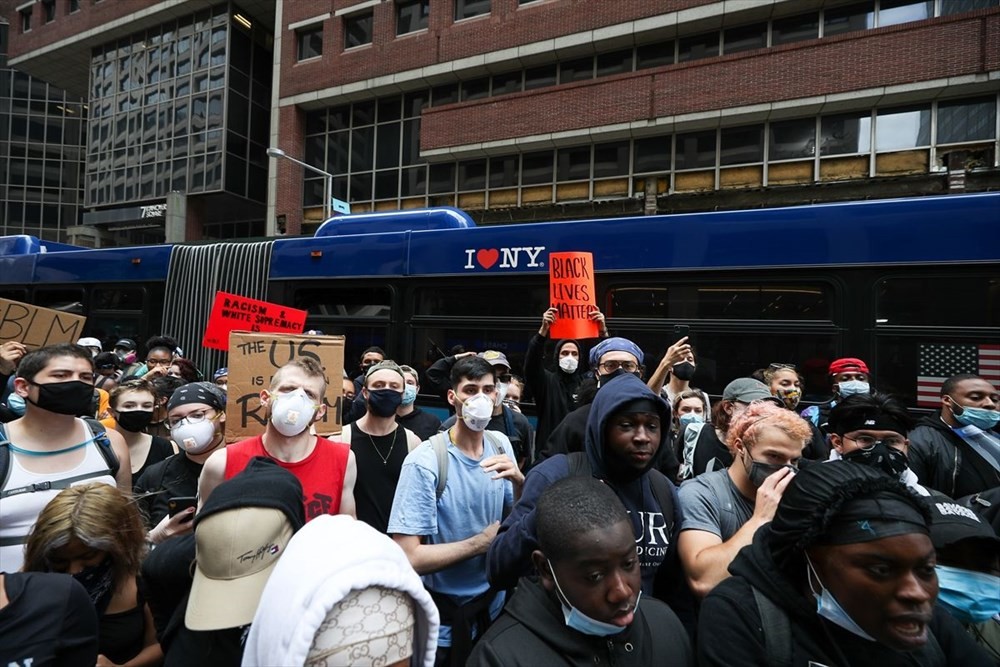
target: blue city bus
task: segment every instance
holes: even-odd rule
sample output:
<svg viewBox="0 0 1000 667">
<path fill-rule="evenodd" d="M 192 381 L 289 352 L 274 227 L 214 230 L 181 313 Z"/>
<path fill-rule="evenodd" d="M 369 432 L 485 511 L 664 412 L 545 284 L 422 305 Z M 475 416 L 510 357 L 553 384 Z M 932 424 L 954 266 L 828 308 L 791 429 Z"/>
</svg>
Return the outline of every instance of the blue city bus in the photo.
<svg viewBox="0 0 1000 667">
<path fill-rule="evenodd" d="M 597 297 L 613 334 L 631 337 L 646 351 L 646 368 L 655 368 L 679 323 L 690 326 L 699 362 L 694 384 L 717 396 L 728 381 L 772 362 L 794 363 L 806 377 L 806 395 L 818 399 L 829 391 L 825 371 L 831 358 L 857 356 L 871 365 L 875 385 L 917 407 L 917 377 L 961 371 L 1000 374 L 983 352 L 1000 346 L 1000 192 L 794 206 L 779 208 L 477 227 L 462 211 L 445 208 L 341 216 L 325 222 L 312 237 L 281 238 L 269 241 L 84 249 L 22 236 L 0 239 L 0 296 L 87 315 L 86 333 L 110 344 L 123 335 L 141 342 L 154 333 L 172 334 L 204 372 L 225 364 L 224 354 L 199 347 L 214 292 L 224 290 L 308 310 L 307 328 L 347 336 L 345 367 L 353 371 L 363 348 L 378 344 L 394 359 L 424 368 L 453 346 L 503 350 L 518 373 L 528 341 L 548 305 L 548 253 L 589 250 L 594 256 Z"/>
</svg>

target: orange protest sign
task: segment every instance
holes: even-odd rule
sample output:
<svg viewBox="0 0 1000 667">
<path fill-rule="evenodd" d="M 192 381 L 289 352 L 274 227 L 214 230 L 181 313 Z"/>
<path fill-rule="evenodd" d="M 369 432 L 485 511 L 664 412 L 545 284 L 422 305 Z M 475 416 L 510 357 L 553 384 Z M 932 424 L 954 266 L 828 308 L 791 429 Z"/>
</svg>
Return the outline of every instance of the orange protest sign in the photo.
<svg viewBox="0 0 1000 667">
<path fill-rule="evenodd" d="M 219 291 L 216 295 L 203 339 L 202 346 L 213 349 L 229 350 L 229 332 L 238 331 L 288 333 L 302 333 L 307 315 L 306 311 Z"/>
<path fill-rule="evenodd" d="M 563 252 L 549 254 L 550 297 L 551 305 L 557 309 L 556 319 L 552 325 L 549 334 L 552 339 L 572 338 L 576 339 L 597 337 L 599 333 L 598 323 L 588 317 L 596 307 L 592 252 Z"/>
</svg>

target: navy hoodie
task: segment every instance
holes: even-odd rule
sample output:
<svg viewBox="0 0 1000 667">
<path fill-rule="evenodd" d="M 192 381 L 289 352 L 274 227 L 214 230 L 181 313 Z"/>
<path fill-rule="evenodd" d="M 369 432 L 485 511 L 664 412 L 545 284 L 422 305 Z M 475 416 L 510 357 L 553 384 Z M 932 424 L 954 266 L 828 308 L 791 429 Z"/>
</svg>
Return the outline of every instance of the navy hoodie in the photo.
<svg viewBox="0 0 1000 667">
<path fill-rule="evenodd" d="M 624 374 L 603 385 L 594 399 L 587 424 L 585 450 L 594 476 L 608 484 L 620 498 L 629 514 L 636 540 L 642 571 L 643 593 L 653 595 L 653 583 L 658 567 L 670 554 L 672 559 L 676 531 L 681 523 L 676 488 L 668 482 L 673 496 L 674 514 L 665 518 L 650 485 L 650 475 L 661 475 L 656 466 L 669 444 L 670 411 L 668 405 L 633 374 Z M 493 586 L 511 589 L 520 577 L 531 573 L 531 552 L 538 548 L 535 530 L 535 510 L 539 497 L 549 485 L 569 475 L 569 463 L 566 455 L 560 454 L 547 459 L 532 468 L 526 477 L 521 496 L 510 514 L 504 521 L 487 554 L 488 577 Z M 656 402 L 661 418 L 661 437 L 659 449 L 642 473 L 630 473 L 608 461 L 603 435 L 607 420 L 626 403 L 642 398 Z"/>
</svg>

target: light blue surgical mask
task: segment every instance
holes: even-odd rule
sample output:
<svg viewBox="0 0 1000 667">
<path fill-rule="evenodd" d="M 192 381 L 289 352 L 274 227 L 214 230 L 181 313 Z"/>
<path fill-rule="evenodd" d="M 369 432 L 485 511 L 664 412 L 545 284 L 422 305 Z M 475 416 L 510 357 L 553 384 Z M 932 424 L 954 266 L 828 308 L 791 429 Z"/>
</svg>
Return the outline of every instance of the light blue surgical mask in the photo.
<svg viewBox="0 0 1000 667">
<path fill-rule="evenodd" d="M 12 393 L 7 400 L 7 407 L 14 413 L 19 416 L 23 416 L 26 409 L 25 398 L 15 393 Z"/>
<path fill-rule="evenodd" d="M 953 405 L 952 412 L 955 419 L 961 424 L 967 426 L 975 426 L 983 430 L 989 430 L 996 426 L 1000 421 L 1000 411 L 959 405 L 952 397 Z"/>
<path fill-rule="evenodd" d="M 838 383 L 840 397 L 845 398 L 852 395 L 866 395 L 870 393 L 870 385 L 868 382 L 857 380 L 851 380 Z"/>
<path fill-rule="evenodd" d="M 704 415 L 691 412 L 693 413 L 685 413 L 679 416 L 678 420 L 681 432 L 683 432 L 688 425 L 696 423 L 705 423 Z"/>
<path fill-rule="evenodd" d="M 941 565 L 936 566 L 939 586 L 938 601 L 953 617 L 965 624 L 983 623 L 1000 613 L 1000 577 L 994 575 Z"/>
<path fill-rule="evenodd" d="M 416 386 L 412 385 L 406 385 L 404 388 L 403 396 L 401 405 L 408 406 L 413 404 L 417 396 L 417 391 Z"/>
<path fill-rule="evenodd" d="M 568 599 L 562 591 L 554 572 L 551 562 L 547 561 L 553 580 L 555 584 L 562 609 L 566 626 L 583 634 L 593 636 L 603 637 L 618 634 L 624 631 L 625 627 L 615 625 L 599 621 L 588 616 L 568 603 Z M 637 596 L 633 612 L 637 609 L 641 595 L 641 589 Z"/>
<path fill-rule="evenodd" d="M 873 637 L 864 631 L 850 616 L 822 583 L 807 554 L 806 556 L 807 566 L 807 578 L 810 588 L 817 602 L 817 614 L 854 635 L 870 641 L 876 641 Z M 817 593 L 813 585 L 813 577 L 822 589 Z"/>
</svg>

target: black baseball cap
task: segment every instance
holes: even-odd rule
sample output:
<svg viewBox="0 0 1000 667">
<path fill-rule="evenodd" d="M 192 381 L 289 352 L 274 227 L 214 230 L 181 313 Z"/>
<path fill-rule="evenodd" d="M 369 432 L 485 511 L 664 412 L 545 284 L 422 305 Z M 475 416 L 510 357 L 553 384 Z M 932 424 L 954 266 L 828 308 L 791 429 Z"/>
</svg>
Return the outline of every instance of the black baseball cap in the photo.
<svg viewBox="0 0 1000 667">
<path fill-rule="evenodd" d="M 990 525 L 972 509 L 944 495 L 934 494 L 928 499 L 933 518 L 930 533 L 932 541 L 936 549 L 942 549 L 965 540 L 975 540 L 985 548 L 1000 552 L 1000 538 Z"/>
<path fill-rule="evenodd" d="M 121 348 L 126 349 L 132 351 L 136 350 L 136 343 L 131 339 L 125 338 L 121 338 L 114 344 L 114 348 Z"/>
</svg>

